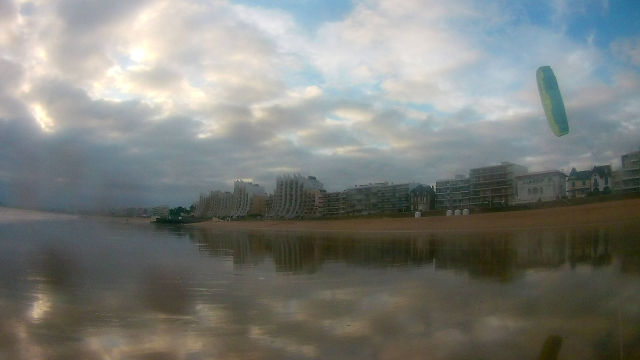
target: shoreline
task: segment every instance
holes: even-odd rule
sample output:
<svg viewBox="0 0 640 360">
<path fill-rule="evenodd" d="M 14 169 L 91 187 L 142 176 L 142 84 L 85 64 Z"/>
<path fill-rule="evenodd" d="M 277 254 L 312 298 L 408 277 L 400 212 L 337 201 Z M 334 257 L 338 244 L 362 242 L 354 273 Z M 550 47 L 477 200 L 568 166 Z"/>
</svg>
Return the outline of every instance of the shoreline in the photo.
<svg viewBox="0 0 640 360">
<path fill-rule="evenodd" d="M 191 227 L 226 230 L 295 231 L 384 233 L 397 232 L 438 232 L 543 229 L 593 225 L 635 223 L 640 224 L 640 199 L 624 200 L 563 207 L 549 208 L 493 213 L 484 213 L 461 216 L 440 216 L 416 218 L 341 219 L 337 220 L 267 220 L 227 221 L 211 220 L 204 222 L 185 225 Z"/>
</svg>

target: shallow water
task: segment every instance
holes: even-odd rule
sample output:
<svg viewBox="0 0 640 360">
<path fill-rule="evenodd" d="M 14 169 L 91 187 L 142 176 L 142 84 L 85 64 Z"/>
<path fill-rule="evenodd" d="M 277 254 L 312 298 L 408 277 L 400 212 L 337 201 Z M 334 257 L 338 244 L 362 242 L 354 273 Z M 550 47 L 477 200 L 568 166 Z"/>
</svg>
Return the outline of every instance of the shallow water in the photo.
<svg viewBox="0 0 640 360">
<path fill-rule="evenodd" d="M 447 232 L 428 234 L 359 235 L 339 233 L 213 231 L 196 228 L 109 223 L 84 220 L 42 220 L 0 223 L 0 359 L 515 359 L 536 359 L 547 337 L 558 334 L 563 340 L 558 359 L 638 359 L 640 355 L 640 227 L 629 224 L 584 228 L 540 229 L 504 232 Z"/>
</svg>

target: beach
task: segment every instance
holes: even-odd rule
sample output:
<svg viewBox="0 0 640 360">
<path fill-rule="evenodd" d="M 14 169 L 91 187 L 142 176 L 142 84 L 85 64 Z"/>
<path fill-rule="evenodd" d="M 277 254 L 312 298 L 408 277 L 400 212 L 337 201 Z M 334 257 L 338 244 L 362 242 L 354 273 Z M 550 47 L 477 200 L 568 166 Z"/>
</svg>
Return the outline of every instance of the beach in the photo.
<svg viewBox="0 0 640 360">
<path fill-rule="evenodd" d="M 337 231 L 360 232 L 423 232 L 456 231 L 509 230 L 540 228 L 550 228 L 622 223 L 640 223 L 640 199 L 632 199 L 573 206 L 529 210 L 474 214 L 463 216 L 439 216 L 415 218 L 390 218 L 331 220 L 267 220 L 245 221 L 209 221 L 187 225 L 195 227 L 203 227 L 215 229 L 249 229 L 295 231 Z"/>
</svg>

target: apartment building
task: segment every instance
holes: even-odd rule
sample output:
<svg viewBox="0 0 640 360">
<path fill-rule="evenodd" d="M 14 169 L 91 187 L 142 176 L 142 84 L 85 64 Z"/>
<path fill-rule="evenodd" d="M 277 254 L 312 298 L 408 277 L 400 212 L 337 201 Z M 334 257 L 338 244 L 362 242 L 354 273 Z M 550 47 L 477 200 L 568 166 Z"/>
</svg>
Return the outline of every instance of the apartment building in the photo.
<svg viewBox="0 0 640 360">
<path fill-rule="evenodd" d="M 550 201 L 558 199 L 566 195 L 566 181 L 567 175 L 563 172 L 559 170 L 552 170 L 548 171 L 537 172 L 516 176 L 515 178 L 517 186 L 517 195 L 514 204 L 522 204 L 540 201 Z"/>
<path fill-rule="evenodd" d="M 165 217 L 169 216 L 169 209 L 168 205 L 161 205 L 152 208 L 152 217 Z"/>
<path fill-rule="evenodd" d="M 210 206 L 210 201 L 211 203 L 212 199 L 210 195 L 214 193 L 212 191 L 210 194 L 202 193 L 200 194 L 199 199 L 195 204 L 194 202 L 195 208 L 192 214 L 196 217 L 205 217 L 207 213 Z"/>
<path fill-rule="evenodd" d="M 263 186 L 239 180 L 234 182 L 234 192 L 213 191 L 208 194 L 202 193 L 196 203 L 193 213 L 195 217 L 215 217 L 220 218 L 237 217 L 241 217 L 249 215 L 266 215 L 266 209 L 267 196 Z"/>
<path fill-rule="evenodd" d="M 250 182 L 245 183 L 245 182 L 241 180 L 234 181 L 234 190 L 233 194 L 235 203 L 234 208 L 233 217 L 242 217 L 250 214 L 255 215 L 265 215 L 265 213 L 256 213 L 251 211 L 259 211 L 259 208 L 253 208 L 254 201 L 260 201 L 259 199 L 266 196 L 264 187 L 257 184 L 253 184 Z"/>
<path fill-rule="evenodd" d="M 464 175 L 455 175 L 454 179 L 449 179 L 437 181 L 436 184 L 435 197 L 436 195 L 435 205 L 436 209 L 444 210 L 449 209 L 463 209 L 469 207 L 469 178 Z"/>
<path fill-rule="evenodd" d="M 340 191 L 336 192 L 326 192 L 324 200 L 324 216 L 334 216 L 342 214 L 344 206 L 344 200 L 346 199 L 346 195 L 344 191 Z"/>
<path fill-rule="evenodd" d="M 343 206 L 341 209 L 343 214 L 367 214 L 411 211 L 411 203 L 410 192 L 420 184 L 416 183 L 390 184 L 386 182 L 372 184 L 358 185 L 348 189 L 344 193 Z"/>
<path fill-rule="evenodd" d="M 235 199 L 232 192 L 224 191 L 226 192 L 219 191 L 215 191 L 211 193 L 211 201 L 205 217 L 227 218 L 233 216 L 235 209 Z"/>
<path fill-rule="evenodd" d="M 299 216 L 321 216 L 324 210 L 323 203 L 325 191 L 322 184 L 313 176 L 304 177 L 299 174 L 288 175 L 278 176 L 276 180 L 276 187 L 273 195 L 273 199 L 270 205 L 270 210 L 266 216 L 280 218 L 291 218 Z"/>
<path fill-rule="evenodd" d="M 622 169 L 614 172 L 613 175 L 613 190 L 620 193 L 635 192 L 640 191 L 640 151 L 634 151 L 621 156 Z"/>
<path fill-rule="evenodd" d="M 469 206 L 486 206 L 505 205 L 513 203 L 516 198 L 517 190 L 516 177 L 527 173 L 527 168 L 521 165 L 508 162 L 503 162 L 499 165 L 471 169 L 469 175 Z"/>
</svg>

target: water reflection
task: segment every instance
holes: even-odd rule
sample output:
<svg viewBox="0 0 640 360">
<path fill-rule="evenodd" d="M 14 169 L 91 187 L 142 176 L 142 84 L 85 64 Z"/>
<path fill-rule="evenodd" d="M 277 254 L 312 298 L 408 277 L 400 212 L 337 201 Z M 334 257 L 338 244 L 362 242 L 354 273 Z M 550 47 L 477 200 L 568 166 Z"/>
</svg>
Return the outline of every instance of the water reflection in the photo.
<svg viewBox="0 0 640 360">
<path fill-rule="evenodd" d="M 5 238 L 0 245 L 0 359 L 481 359 L 536 359 L 545 343 L 553 353 L 560 346 L 558 359 L 632 359 L 640 357 L 640 237 L 637 226 L 549 229 L 511 232 L 356 235 L 346 233 L 218 232 L 200 228 L 148 228 L 79 223 L 60 225 L 52 224 L 28 229 L 3 227 Z"/>
<path fill-rule="evenodd" d="M 471 277 L 490 278 L 502 281 L 510 281 L 520 272 L 537 268 L 553 269 L 569 264 L 572 269 L 582 265 L 595 267 L 611 266 L 616 258 L 621 272 L 637 272 L 640 261 L 637 242 L 638 236 L 634 230 L 596 227 L 581 229 L 560 229 L 520 232 L 409 234 L 390 234 L 383 236 L 359 235 L 352 233 L 337 234 L 281 232 L 219 232 L 201 228 L 176 229 L 181 236 L 187 236 L 200 251 L 214 257 L 230 257 L 237 268 L 259 264 L 269 259 L 277 272 L 308 274 L 314 273 L 326 263 L 336 262 L 354 266 L 377 268 L 414 266 L 432 266 L 437 270 L 451 270 L 468 273 Z M 622 246 L 623 252 L 614 256 L 617 246 Z M 611 243 L 612 231 L 618 240 L 616 244 Z"/>
</svg>

